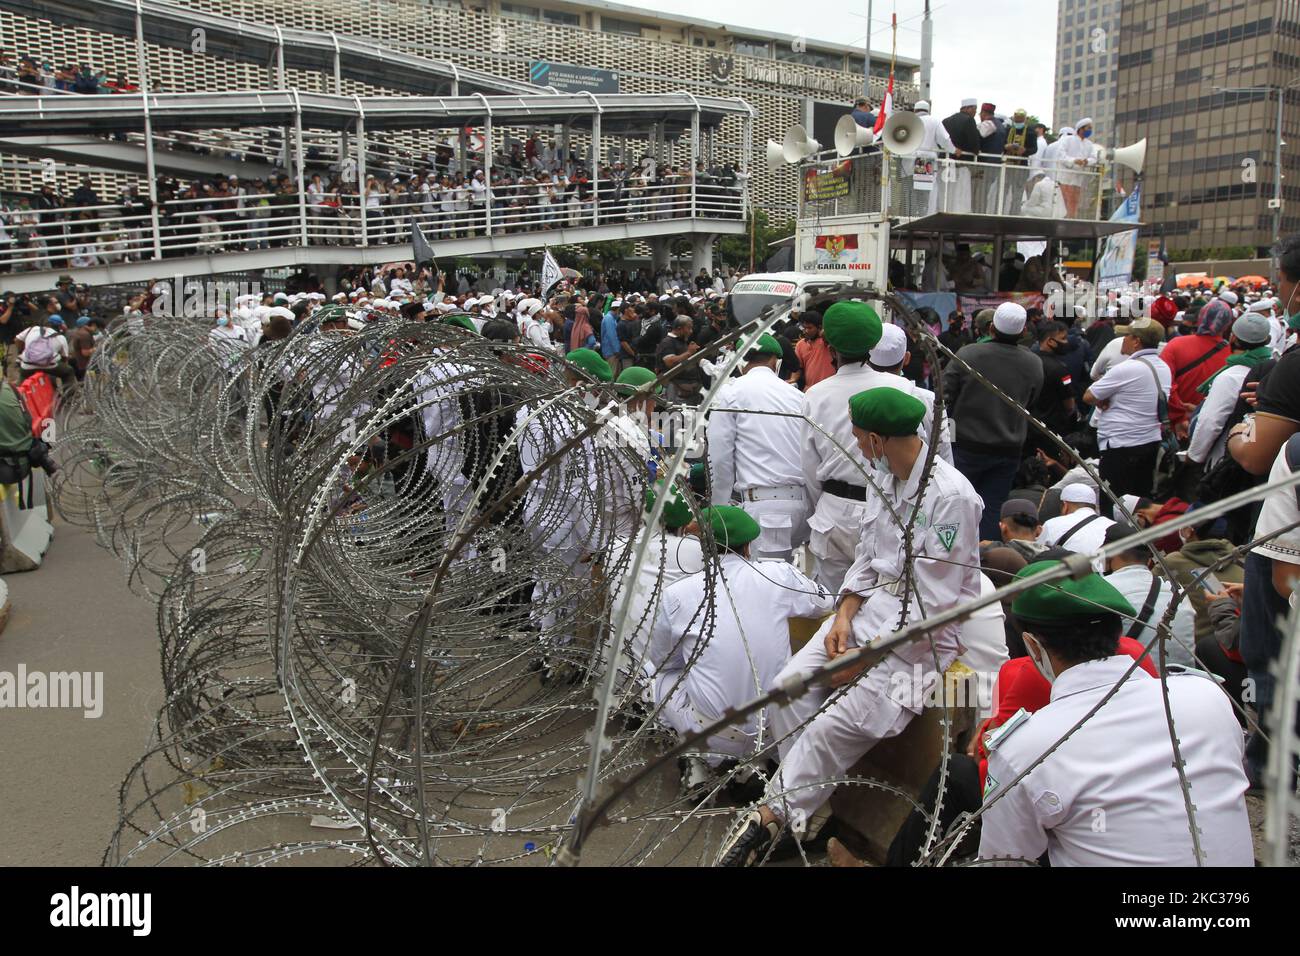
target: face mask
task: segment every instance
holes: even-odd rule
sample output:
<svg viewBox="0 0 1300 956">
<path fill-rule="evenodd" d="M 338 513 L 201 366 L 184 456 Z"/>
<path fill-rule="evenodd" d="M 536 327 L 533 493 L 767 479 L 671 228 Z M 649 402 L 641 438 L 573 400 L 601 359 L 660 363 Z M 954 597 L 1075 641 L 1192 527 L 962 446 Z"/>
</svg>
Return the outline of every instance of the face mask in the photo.
<svg viewBox="0 0 1300 956">
<path fill-rule="evenodd" d="M 1050 658 L 1037 640 L 1027 633 L 1021 633 L 1028 654 L 1038 671 L 1050 685 L 1054 682 L 1056 676 Z M 1034 657 L 1037 650 L 1038 657 Z"/>
<path fill-rule="evenodd" d="M 1084 131 L 1080 134 L 1081 138 L 1086 139 L 1091 138 L 1093 130 L 1089 129 Z"/>
<path fill-rule="evenodd" d="M 877 480 L 892 477 L 892 472 L 890 468 L 888 460 L 885 456 L 882 444 L 877 457 L 868 457 L 868 463 L 872 470 Z"/>
<path fill-rule="evenodd" d="M 225 327 L 229 325 L 229 317 L 222 316 L 217 319 L 217 325 L 220 327 Z"/>
<path fill-rule="evenodd" d="M 1291 303 L 1296 291 L 1300 286 L 1295 286 L 1288 298 L 1284 311 L 1286 315 L 1286 323 L 1288 328 L 1292 330 L 1300 330 L 1300 313 L 1293 313 L 1290 311 Z"/>
<path fill-rule="evenodd" d="M 1025 125 L 1023 122 L 1017 122 L 1013 124 L 1015 129 L 1018 131 L 1024 129 Z"/>
</svg>

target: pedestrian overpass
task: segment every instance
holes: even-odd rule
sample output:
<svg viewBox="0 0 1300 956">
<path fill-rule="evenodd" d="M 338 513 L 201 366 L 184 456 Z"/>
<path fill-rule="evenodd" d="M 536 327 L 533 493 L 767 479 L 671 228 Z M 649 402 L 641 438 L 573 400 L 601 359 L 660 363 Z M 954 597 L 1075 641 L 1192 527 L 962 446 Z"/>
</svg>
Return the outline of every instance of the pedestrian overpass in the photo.
<svg viewBox="0 0 1300 956">
<path fill-rule="evenodd" d="M 663 263 L 672 239 L 691 240 L 694 270 L 711 264 L 711 243 L 718 234 L 743 234 L 753 111 L 743 100 L 690 94 L 560 94 L 361 97 L 287 90 L 105 95 L 0 96 L 0 142 L 20 139 L 31 156 L 75 136 L 103 146 L 82 151 L 84 164 L 103 152 L 114 169 L 134 168 L 143 177 L 140 202 L 18 213 L 18 239 L 0 252 L 0 267 L 12 273 L 5 285 L 16 292 L 51 288 L 56 273 L 94 284 L 140 281 L 163 274 L 195 275 L 294 266 L 376 263 L 410 259 L 411 224 L 419 224 L 437 256 L 486 256 L 550 245 L 644 239 Z M 491 184 L 494 161 L 510 135 L 537 128 L 556 129 L 561 154 L 586 157 L 587 174 L 558 191 L 543 181 L 497 185 L 450 204 L 411 193 L 382 197 L 371 172 L 404 173 L 420 168 L 420 143 L 446 144 L 459 154 L 460 169 L 482 169 Z M 182 164 L 212 160 L 212 178 L 236 166 L 244 177 L 287 169 L 289 183 L 237 195 L 159 201 L 155 189 L 160 170 Z M 737 184 L 723 185 L 693 174 L 698 164 L 714 164 L 714 133 L 725 120 L 741 123 Z M 678 159 L 678 174 L 653 182 L 615 168 L 608 157 L 637 158 Z M 307 189 L 313 171 L 341 174 L 351 185 L 335 197 Z"/>
</svg>

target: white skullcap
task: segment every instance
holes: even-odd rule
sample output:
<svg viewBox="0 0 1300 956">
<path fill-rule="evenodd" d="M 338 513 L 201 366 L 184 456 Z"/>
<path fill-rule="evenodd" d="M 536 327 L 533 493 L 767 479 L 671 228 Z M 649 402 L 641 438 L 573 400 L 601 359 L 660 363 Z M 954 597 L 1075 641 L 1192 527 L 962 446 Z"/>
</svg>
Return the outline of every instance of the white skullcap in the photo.
<svg viewBox="0 0 1300 956">
<path fill-rule="evenodd" d="M 281 317 L 287 318 L 291 320 L 295 318 L 294 314 L 290 309 L 283 307 L 273 307 L 268 310 L 266 318 Z"/>
<path fill-rule="evenodd" d="M 907 352 L 907 338 L 903 329 L 897 325 L 890 323 L 882 326 L 881 336 L 876 346 L 870 350 L 869 360 L 872 364 L 881 368 L 892 368 L 902 363 Z"/>
<path fill-rule="evenodd" d="M 443 302 L 438 303 L 436 307 L 440 312 L 447 313 L 458 310 L 458 308 L 455 303 L 444 300 Z"/>
<path fill-rule="evenodd" d="M 1273 299 L 1265 298 L 1253 303 L 1246 310 L 1250 312 L 1263 313 L 1271 311 L 1273 307 Z"/>
<path fill-rule="evenodd" d="M 973 106 L 978 106 L 978 98 L 966 98 L 961 101 L 961 107 L 965 108 Z"/>
<path fill-rule="evenodd" d="M 1085 504 L 1095 507 L 1097 503 L 1097 494 L 1094 488 L 1086 484 L 1077 482 L 1066 485 L 1061 491 L 1061 503 L 1067 503 Z"/>
<path fill-rule="evenodd" d="M 1075 124 L 1075 130 L 1079 129 L 1085 126 L 1091 126 L 1093 122 L 1091 117 L 1084 117 Z"/>
<path fill-rule="evenodd" d="M 359 331 L 365 328 L 367 313 L 360 312 L 353 316 L 348 318 L 346 323 L 349 328 L 355 331 Z"/>
<path fill-rule="evenodd" d="M 914 111 L 924 111 L 928 112 L 931 108 L 930 103 L 926 100 L 918 100 L 913 107 Z"/>
<path fill-rule="evenodd" d="M 1140 503 L 1140 497 L 1136 495 L 1129 494 L 1121 496 L 1121 501 L 1125 509 L 1130 513 L 1135 513 Z"/>
<path fill-rule="evenodd" d="M 617 298 L 612 301 L 610 306 L 611 310 L 620 308 L 623 304 L 623 300 Z"/>
<path fill-rule="evenodd" d="M 1058 136 L 1064 136 L 1072 134 L 1075 132 L 1075 128 L 1070 126 L 1062 126 L 1058 132 Z"/>
<path fill-rule="evenodd" d="M 997 308 L 994 314 L 993 325 L 996 330 L 1007 335 L 1018 335 L 1023 332 L 1027 319 L 1027 314 L 1024 307 L 1014 302 L 1003 302 Z"/>
<path fill-rule="evenodd" d="M 1230 305 L 1230 306 L 1234 306 L 1238 304 L 1239 299 L 1236 293 L 1230 290 L 1226 289 L 1219 293 L 1218 298 Z"/>
</svg>

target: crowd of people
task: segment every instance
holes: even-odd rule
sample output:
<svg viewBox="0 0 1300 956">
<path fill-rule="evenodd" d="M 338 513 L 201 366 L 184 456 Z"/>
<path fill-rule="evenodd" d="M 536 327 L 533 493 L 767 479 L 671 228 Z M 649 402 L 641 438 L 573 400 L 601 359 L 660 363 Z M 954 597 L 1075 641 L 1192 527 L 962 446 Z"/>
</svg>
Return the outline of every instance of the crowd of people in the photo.
<svg viewBox="0 0 1300 956">
<path fill-rule="evenodd" d="M 5 50 L 0 50 L 0 90 L 25 95 L 41 95 L 51 93 L 100 94 L 122 94 L 139 92 L 139 88 L 123 74 L 109 75 L 87 63 L 69 64 L 59 67 L 35 55 L 24 55 L 15 62 L 13 55 Z"/>
<path fill-rule="evenodd" d="M 161 177 L 156 186 L 159 248 L 164 257 L 264 249 L 302 244 L 304 209 L 307 241 L 316 244 L 402 243 L 410 240 L 412 226 L 418 224 L 430 241 L 484 235 L 490 220 L 496 234 L 691 216 L 693 198 L 704 216 L 739 219 L 744 212 L 731 167 L 716 170 L 647 162 L 630 170 L 621 161 L 602 165 L 594 182 L 585 166 L 549 160 L 536 166 L 493 165 L 490 177 L 480 168 L 460 170 L 454 157 L 441 152 L 432 158 L 436 164 L 412 175 L 367 175 L 360 187 L 340 174 L 313 173 L 306 178 L 301 202 L 295 179 L 284 173 L 269 178 L 245 179 L 232 175 L 183 182 L 171 177 Z M 43 184 L 34 196 L 20 195 L 0 211 L 0 270 L 21 272 L 84 267 L 154 258 L 152 203 L 147 186 L 129 185 L 117 196 L 102 196 L 87 177 L 70 195 L 51 184 Z"/>
</svg>

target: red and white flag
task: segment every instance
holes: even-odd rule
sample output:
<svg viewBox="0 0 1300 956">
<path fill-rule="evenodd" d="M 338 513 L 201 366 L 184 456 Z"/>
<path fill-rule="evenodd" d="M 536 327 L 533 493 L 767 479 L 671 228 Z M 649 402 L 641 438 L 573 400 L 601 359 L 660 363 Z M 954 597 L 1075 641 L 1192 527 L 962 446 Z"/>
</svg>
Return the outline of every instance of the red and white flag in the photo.
<svg viewBox="0 0 1300 956">
<path fill-rule="evenodd" d="M 886 92 L 881 106 L 877 113 L 874 126 L 874 133 L 879 135 L 883 129 L 889 114 L 892 113 L 892 95 L 894 80 L 892 68 Z"/>
</svg>

